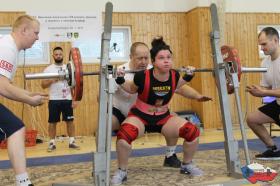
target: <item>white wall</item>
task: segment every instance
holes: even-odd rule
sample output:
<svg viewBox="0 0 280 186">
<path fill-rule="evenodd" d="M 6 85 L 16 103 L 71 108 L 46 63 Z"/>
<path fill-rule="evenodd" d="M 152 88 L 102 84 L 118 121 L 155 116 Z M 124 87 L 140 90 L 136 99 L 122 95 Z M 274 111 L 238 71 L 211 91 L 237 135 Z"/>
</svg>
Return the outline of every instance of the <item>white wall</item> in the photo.
<svg viewBox="0 0 280 186">
<path fill-rule="evenodd" d="M 273 13 L 280 13 L 280 0 L 202 0 L 198 0 L 196 6 L 201 7 L 207 7 L 212 3 L 222 2 L 223 1 L 224 3 L 225 11 L 228 12 L 250 12 L 254 13 L 257 12 L 268 13 L 266 12 Z"/>
<path fill-rule="evenodd" d="M 2 2 L 0 7 L 0 11 L 17 11 L 36 12 L 40 11 L 44 12 L 48 11 L 55 12 L 53 11 L 78 12 L 84 11 L 88 12 L 91 11 L 100 10 L 104 11 L 105 4 L 108 0 L 82 0 L 78 1 L 74 0 L 1 0 Z M 221 2 L 221 0 L 116 0 L 111 0 L 114 6 L 114 12 L 186 12 L 196 7 L 207 7 L 213 2 Z M 222 0 L 225 4 L 224 5 L 226 12 L 280 12 L 280 0 Z"/>
<path fill-rule="evenodd" d="M 280 0 L 226 0 L 226 12 L 257 12 L 268 13 L 266 12 L 273 13 L 280 13 Z"/>
<path fill-rule="evenodd" d="M 77 11 L 75 12 L 85 11 L 87 12 L 96 10 L 96 9 L 105 11 L 105 5 L 109 0 L 80 0 L 81 1 L 71 0 L 1 0 L 6 2 L 0 6 L 0 11 L 25 11 L 29 12 L 29 11 L 33 12 L 44 11 Z M 113 3 L 114 12 L 186 12 L 186 10 L 193 9 L 196 5 L 196 0 L 110 0 L 112 3 Z"/>
</svg>

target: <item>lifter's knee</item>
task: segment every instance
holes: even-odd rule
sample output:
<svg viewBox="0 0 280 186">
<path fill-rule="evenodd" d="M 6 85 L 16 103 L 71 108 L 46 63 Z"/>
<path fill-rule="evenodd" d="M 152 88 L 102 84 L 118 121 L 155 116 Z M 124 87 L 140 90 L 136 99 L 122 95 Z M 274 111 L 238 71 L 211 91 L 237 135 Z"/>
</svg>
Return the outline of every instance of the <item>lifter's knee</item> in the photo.
<svg viewBox="0 0 280 186">
<path fill-rule="evenodd" d="M 189 122 L 185 123 L 179 130 L 179 136 L 183 138 L 188 142 L 192 142 L 193 141 L 198 137 L 199 137 L 200 132 L 198 128 L 193 124 Z"/>
<path fill-rule="evenodd" d="M 121 125 L 119 130 L 117 134 L 117 139 L 120 140 L 118 139 L 122 139 L 126 141 L 127 141 L 128 144 L 131 144 L 133 140 L 134 141 L 137 138 L 138 134 L 138 128 L 133 125 L 128 123 L 125 123 Z"/>
</svg>

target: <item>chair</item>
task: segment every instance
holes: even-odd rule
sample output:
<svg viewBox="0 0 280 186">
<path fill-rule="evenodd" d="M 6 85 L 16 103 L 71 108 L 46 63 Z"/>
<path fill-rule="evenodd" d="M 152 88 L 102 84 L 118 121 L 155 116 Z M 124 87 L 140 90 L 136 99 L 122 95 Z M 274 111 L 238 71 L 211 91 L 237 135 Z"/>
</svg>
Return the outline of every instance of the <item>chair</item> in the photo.
<svg viewBox="0 0 280 186">
<path fill-rule="evenodd" d="M 277 136 L 272 136 L 272 131 L 280 131 L 280 128 L 276 129 L 277 128 L 273 128 L 274 123 L 270 123 L 270 132 L 269 132 L 271 137 L 273 138 Z"/>
</svg>

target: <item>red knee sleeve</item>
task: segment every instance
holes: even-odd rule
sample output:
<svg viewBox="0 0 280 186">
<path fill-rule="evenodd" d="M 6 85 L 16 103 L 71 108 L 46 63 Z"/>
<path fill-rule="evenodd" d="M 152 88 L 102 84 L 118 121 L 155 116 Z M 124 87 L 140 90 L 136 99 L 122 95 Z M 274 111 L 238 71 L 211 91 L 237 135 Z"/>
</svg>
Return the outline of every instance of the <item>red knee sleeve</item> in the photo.
<svg viewBox="0 0 280 186">
<path fill-rule="evenodd" d="M 122 139 L 128 142 L 128 144 L 132 144 L 130 143 L 135 140 L 137 138 L 138 134 L 138 128 L 134 126 L 133 125 L 128 123 L 123 123 L 125 124 L 122 124 L 117 134 L 117 140 Z"/>
<path fill-rule="evenodd" d="M 189 122 L 185 123 L 179 130 L 179 136 L 185 139 L 186 141 L 191 142 L 197 138 L 198 137 L 199 137 L 200 132 L 198 128 L 193 124 Z"/>
</svg>

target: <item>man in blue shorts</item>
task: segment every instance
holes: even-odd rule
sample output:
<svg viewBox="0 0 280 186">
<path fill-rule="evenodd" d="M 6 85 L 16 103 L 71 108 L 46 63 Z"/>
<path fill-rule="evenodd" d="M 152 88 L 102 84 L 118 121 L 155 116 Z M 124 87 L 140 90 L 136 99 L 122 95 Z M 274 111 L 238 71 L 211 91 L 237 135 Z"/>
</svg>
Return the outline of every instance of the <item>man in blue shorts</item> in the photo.
<svg viewBox="0 0 280 186">
<path fill-rule="evenodd" d="M 62 113 L 62 120 L 66 122 L 67 128 L 67 132 L 69 136 L 69 149 L 81 149 L 75 142 L 75 127 L 73 122 L 74 118 L 73 113 L 73 108 L 77 107 L 77 102 L 72 101 L 71 90 L 66 80 L 51 79 L 49 80 L 43 80 L 41 84 L 42 88 L 49 88 L 49 120 L 48 118 L 49 125 L 48 130 L 50 139 L 49 144 L 47 151 L 50 152 L 54 151 L 56 148 L 55 138 L 56 136 L 56 126 L 60 119 Z M 57 72 L 61 70 L 66 70 L 66 66 L 63 62 L 63 49 L 60 47 L 55 47 L 53 50 L 53 54 L 54 64 L 49 65 L 43 72 L 50 73 Z"/>
<path fill-rule="evenodd" d="M 40 23 L 32 17 L 27 15 L 24 15 L 17 18 L 13 25 L 11 34 L 3 36 L 0 36 L 0 94 L 4 97 L 16 101 L 28 104 L 32 106 L 38 106 L 44 103 L 47 99 L 47 95 L 43 93 L 33 93 L 15 86 L 12 82 L 16 72 L 18 53 L 22 50 L 30 48 L 38 38 Z M 16 175 L 16 186 L 34 186 L 29 179 L 26 169 L 25 144 L 25 127 L 22 121 L 6 107 L 2 104 L 0 104 L 0 141 L 7 139 L 8 154 L 14 171 Z"/>
</svg>

